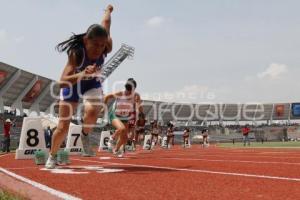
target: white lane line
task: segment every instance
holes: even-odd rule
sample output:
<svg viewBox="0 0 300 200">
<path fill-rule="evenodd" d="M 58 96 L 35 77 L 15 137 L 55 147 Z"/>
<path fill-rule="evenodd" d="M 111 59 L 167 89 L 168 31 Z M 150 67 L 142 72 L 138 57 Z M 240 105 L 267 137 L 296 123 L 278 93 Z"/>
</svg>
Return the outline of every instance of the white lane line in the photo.
<svg viewBox="0 0 300 200">
<path fill-rule="evenodd" d="M 275 156 L 270 156 L 254 155 L 238 155 L 230 154 L 232 155 L 228 154 L 229 155 L 225 154 L 223 155 L 219 154 L 213 155 L 203 154 L 199 153 L 201 154 L 194 154 L 193 156 L 197 155 L 195 156 L 210 157 L 234 157 L 232 156 L 237 157 L 242 157 L 247 158 L 245 157 L 254 158 L 252 157 L 259 158 L 266 158 L 283 159 L 300 159 L 300 157 L 283 156 L 273 157 Z M 189 156 L 191 156 L 190 154 Z"/>
<path fill-rule="evenodd" d="M 5 169 L 0 167 L 0 172 L 2 172 L 12 177 L 28 184 L 32 185 L 32 186 L 47 192 L 57 197 L 67 200 L 81 200 L 81 199 L 62 192 L 54 189 L 47 186 L 31 180 L 24 177 L 16 174 Z"/>
<path fill-rule="evenodd" d="M 272 152 L 261 152 L 258 154 L 294 154 L 299 155 L 299 152 L 283 152 L 275 151 L 277 152 L 274 151 Z"/>
<path fill-rule="evenodd" d="M 294 149 L 299 150 L 300 148 L 300 147 L 296 146 L 287 147 L 289 146 L 283 147 L 260 147 L 252 146 L 248 147 L 239 146 L 235 147 L 218 147 L 222 149 L 224 149 L 222 148 L 231 150 L 244 148 L 247 149 L 252 149 L 256 150 L 255 149 L 260 150 L 269 149 L 271 150 L 276 149 L 274 150 L 279 149 Z"/>
<path fill-rule="evenodd" d="M 262 164 L 275 164 L 292 165 L 300 165 L 300 163 L 281 162 L 274 162 L 270 161 L 272 162 L 264 161 L 251 161 L 235 160 L 218 160 L 204 159 L 200 159 L 194 158 L 196 159 L 190 158 L 158 158 L 160 159 L 164 159 L 177 160 L 181 160 L 185 161 L 183 160 L 194 161 L 200 161 L 217 162 L 228 162 L 245 163 Z"/>
<path fill-rule="evenodd" d="M 300 152 L 298 153 L 293 152 L 289 153 L 285 152 L 237 152 L 239 153 L 235 152 L 210 152 L 207 154 L 218 154 L 235 155 L 246 155 L 251 156 L 262 155 L 262 157 L 265 153 L 266 155 L 266 156 L 274 154 L 275 155 L 282 156 L 284 156 L 280 154 L 286 154 L 296 156 L 298 156 Z M 300 156 L 299 157 L 300 159 Z"/>
<path fill-rule="evenodd" d="M 272 152 L 268 155 L 269 152 L 265 151 L 256 151 L 258 152 L 245 151 L 243 154 L 242 151 L 238 153 L 228 151 L 224 152 L 219 152 L 221 151 L 216 152 L 208 151 L 195 151 L 195 148 L 194 151 L 187 151 L 187 154 L 192 155 L 211 157 L 230 157 L 234 156 L 239 157 L 246 157 L 253 158 L 251 157 L 262 158 L 270 158 L 279 159 L 277 158 L 284 159 L 300 159 L 300 156 L 295 156 L 297 155 L 296 152 L 292 152 L 289 154 L 288 152 L 280 153 L 281 154 L 277 156 L 273 156 L 277 154 L 278 154 L 279 151 L 274 152 L 274 154 L 272 157 L 271 154 Z M 178 152 L 172 151 L 174 152 L 169 151 L 167 152 L 159 151 L 165 153 L 164 155 L 176 154 L 177 155 L 187 155 L 180 153 L 183 151 L 176 151 Z M 288 154 L 291 156 L 286 155 L 282 155 L 284 154 Z M 266 155 L 262 154 L 265 153 L 266 153 Z"/>
<path fill-rule="evenodd" d="M 8 170 L 20 170 L 33 169 L 39 169 L 39 167 L 23 167 L 15 168 L 11 167 L 13 168 L 5 168 Z"/>
<path fill-rule="evenodd" d="M 11 154 L 1 154 L 0 157 L 4 157 L 9 155 Z"/>
<path fill-rule="evenodd" d="M 287 158 L 296 159 L 300 159 L 300 156 L 294 152 L 289 154 L 291 156 L 286 155 L 282 155 L 283 153 L 277 156 L 271 156 L 269 153 L 269 156 L 267 152 L 265 156 L 263 152 L 247 152 L 243 153 L 225 152 L 213 152 L 197 151 L 199 152 L 191 151 L 185 153 L 187 154 L 182 153 L 182 151 L 180 152 L 165 152 L 163 153 L 169 154 L 184 155 L 188 154 L 191 155 L 216 156 L 231 156 L 229 157 L 236 156 L 251 157 L 255 157 L 274 158 Z M 275 153 L 274 153 L 275 155 L 277 154 Z M 288 154 L 287 152 L 286 154 Z"/>
<path fill-rule="evenodd" d="M 211 174 L 226 175 L 231 176 L 235 176 L 248 177 L 265 179 L 278 180 L 293 181 L 300 182 L 300 178 L 294 178 L 284 177 L 272 176 L 258 175 L 254 174 L 234 173 L 229 172 L 213 171 L 208 170 L 190 169 L 181 168 L 169 167 L 164 167 L 148 165 L 130 164 L 123 163 L 105 162 L 96 161 L 88 160 L 74 159 L 70 159 L 73 160 L 84 162 L 88 162 L 106 164 L 116 165 L 125 166 L 142 167 L 147 168 L 160 169 L 169 170 L 180 171 L 193 172 Z"/>
<path fill-rule="evenodd" d="M 100 157 L 100 160 L 108 160 L 112 159 L 112 157 Z"/>
</svg>

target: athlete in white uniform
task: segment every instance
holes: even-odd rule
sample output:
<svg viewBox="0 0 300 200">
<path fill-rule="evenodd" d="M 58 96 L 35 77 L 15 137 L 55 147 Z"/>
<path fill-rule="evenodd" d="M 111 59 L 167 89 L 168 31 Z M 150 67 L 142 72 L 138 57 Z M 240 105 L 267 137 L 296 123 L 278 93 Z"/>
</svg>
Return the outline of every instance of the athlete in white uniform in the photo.
<svg viewBox="0 0 300 200">
<path fill-rule="evenodd" d="M 109 110 L 109 115 L 108 113 L 110 123 L 116 128 L 115 132 L 111 137 L 108 144 L 110 147 L 114 140 L 117 140 L 117 144 L 113 150 L 113 153 L 119 157 L 123 157 L 123 153 L 120 149 L 121 146 L 126 144 L 128 136 L 129 124 L 130 121 L 136 121 L 136 115 L 143 112 L 143 109 L 141 105 L 141 99 L 139 94 L 135 92 L 136 87 L 137 85 L 134 79 L 130 78 L 125 85 L 125 91 L 122 91 L 111 94 L 106 95 L 104 99 L 104 103 L 107 104 L 110 100 L 114 98 L 115 102 Z"/>
</svg>

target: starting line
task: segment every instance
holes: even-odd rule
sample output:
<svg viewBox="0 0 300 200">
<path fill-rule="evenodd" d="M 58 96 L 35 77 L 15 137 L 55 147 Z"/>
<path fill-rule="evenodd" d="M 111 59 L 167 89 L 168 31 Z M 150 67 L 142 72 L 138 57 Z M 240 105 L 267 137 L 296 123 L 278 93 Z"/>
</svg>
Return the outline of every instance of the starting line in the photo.
<svg viewBox="0 0 300 200">
<path fill-rule="evenodd" d="M 84 162 L 89 162 L 102 164 L 121 165 L 125 166 L 142 167 L 147 168 L 160 169 L 178 171 L 193 172 L 211 174 L 226 175 L 231 176 L 235 176 L 248 177 L 266 179 L 278 180 L 293 181 L 300 182 L 300 178 L 292 178 L 284 177 L 272 176 L 258 175 L 254 174 L 234 173 L 229 172 L 211 171 L 207 170 L 191 169 L 180 168 L 170 167 L 164 167 L 148 165 L 130 164 L 123 163 L 105 162 L 96 161 L 88 160 L 74 159 L 70 159 L 72 160 Z"/>
</svg>

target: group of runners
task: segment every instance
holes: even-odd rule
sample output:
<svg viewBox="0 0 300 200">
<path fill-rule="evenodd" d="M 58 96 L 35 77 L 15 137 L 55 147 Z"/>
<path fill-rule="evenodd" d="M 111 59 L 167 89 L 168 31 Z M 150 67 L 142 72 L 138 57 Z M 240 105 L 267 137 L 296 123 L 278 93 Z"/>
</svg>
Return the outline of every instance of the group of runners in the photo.
<svg viewBox="0 0 300 200">
<path fill-rule="evenodd" d="M 137 83 L 133 78 L 129 78 L 124 85 L 124 90 L 105 95 L 103 94 L 101 78 L 101 69 L 104 63 L 106 56 L 112 51 L 113 45 L 113 41 L 110 33 L 111 21 L 111 15 L 113 11 L 113 5 L 108 5 L 105 10 L 102 20 L 99 24 L 94 24 L 89 27 L 85 33 L 79 34 L 73 34 L 69 39 L 58 44 L 55 48 L 60 52 L 67 52 L 68 59 L 63 71 L 59 82 L 60 86 L 59 118 L 57 127 L 52 136 L 52 144 L 45 167 L 49 169 L 55 168 L 57 162 L 56 155 L 67 134 L 73 114 L 76 110 L 81 99 L 83 103 L 82 132 L 81 137 L 83 148 L 82 156 L 95 156 L 96 154 L 91 147 L 89 135 L 94 127 L 101 112 L 105 112 L 109 119 L 109 123 L 115 128 L 115 132 L 110 138 L 108 143 L 111 148 L 113 153 L 118 157 L 123 157 L 123 152 L 122 148 L 129 140 L 135 145 L 139 140 L 139 134 L 143 133 L 146 121 L 141 104 L 141 97 L 136 91 Z M 151 123 L 152 128 L 151 133 L 152 135 L 151 144 L 153 139 L 157 143 L 160 127 L 156 120 Z M 167 144 L 174 144 L 174 125 L 168 122 L 167 135 Z M 185 141 L 189 136 L 189 131 L 187 128 L 183 137 Z"/>
</svg>

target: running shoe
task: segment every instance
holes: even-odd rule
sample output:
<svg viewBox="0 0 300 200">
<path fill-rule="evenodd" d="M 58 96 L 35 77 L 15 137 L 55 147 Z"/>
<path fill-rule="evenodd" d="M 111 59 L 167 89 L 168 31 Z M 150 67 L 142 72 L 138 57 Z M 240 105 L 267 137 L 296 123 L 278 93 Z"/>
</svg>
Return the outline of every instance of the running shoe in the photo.
<svg viewBox="0 0 300 200">
<path fill-rule="evenodd" d="M 54 169 L 56 167 L 57 161 L 57 157 L 56 156 L 52 156 L 50 153 L 49 156 L 45 165 L 45 168 L 50 169 Z"/>
</svg>

